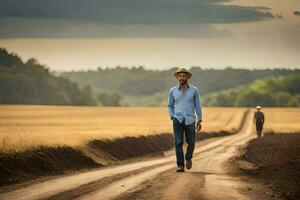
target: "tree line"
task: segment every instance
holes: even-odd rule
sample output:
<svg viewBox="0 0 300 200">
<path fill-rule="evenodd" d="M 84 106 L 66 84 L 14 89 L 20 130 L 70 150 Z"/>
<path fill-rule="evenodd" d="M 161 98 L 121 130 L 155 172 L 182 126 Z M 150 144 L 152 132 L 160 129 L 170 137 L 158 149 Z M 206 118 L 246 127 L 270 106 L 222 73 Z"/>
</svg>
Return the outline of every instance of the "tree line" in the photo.
<svg viewBox="0 0 300 200">
<path fill-rule="evenodd" d="M 257 105 L 265 106 L 270 107 L 300 107 L 300 72 L 292 75 L 276 77 L 268 77 L 261 80 L 257 80 L 251 84 L 244 85 L 234 88 L 217 92 L 204 96 L 204 101 L 206 105 L 211 106 L 224 106 L 231 107 L 235 106 L 240 107 L 253 107 Z"/>
<path fill-rule="evenodd" d="M 46 67 L 40 64 L 34 59 L 23 62 L 17 54 L 9 53 L 5 48 L 0 48 L 0 104 L 43 104 L 66 105 L 88 105 L 119 106 L 165 106 L 167 102 L 168 91 L 173 85 L 178 84 L 173 74 L 178 68 L 176 67 L 165 70 L 150 70 L 146 69 L 142 66 L 129 68 L 125 67 L 105 68 L 100 67 L 96 70 L 63 72 L 64 73 L 52 72 Z M 210 106 L 253 106 L 259 104 L 263 106 L 299 106 L 299 78 L 300 70 L 280 69 L 249 70 L 245 69 L 234 69 L 229 67 L 224 69 L 204 69 L 195 66 L 190 69 L 193 75 L 190 82 L 199 88 L 202 99 L 203 105 Z"/>
<path fill-rule="evenodd" d="M 12 53 L 8 53 L 6 49 L 0 48 L 0 104 L 41 104 L 74 105 L 95 105 L 96 101 L 94 100 L 91 86 L 87 85 L 80 89 L 77 83 L 72 82 L 67 78 L 55 76 L 45 66 L 41 65 L 34 59 L 30 59 L 26 62 L 23 62 L 19 56 Z"/>
</svg>

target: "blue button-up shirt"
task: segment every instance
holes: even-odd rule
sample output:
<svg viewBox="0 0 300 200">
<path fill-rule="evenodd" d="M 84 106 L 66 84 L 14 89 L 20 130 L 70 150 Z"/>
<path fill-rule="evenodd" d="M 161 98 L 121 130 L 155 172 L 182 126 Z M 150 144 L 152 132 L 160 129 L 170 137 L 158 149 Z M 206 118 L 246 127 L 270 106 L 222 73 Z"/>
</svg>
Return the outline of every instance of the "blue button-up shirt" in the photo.
<svg viewBox="0 0 300 200">
<path fill-rule="evenodd" d="M 181 123 L 184 119 L 185 121 L 186 126 L 187 125 L 191 124 L 196 121 L 195 112 L 196 111 L 198 121 L 202 121 L 202 108 L 200 98 L 199 91 L 197 87 L 192 85 L 193 84 L 188 84 L 188 88 L 184 91 L 182 91 L 179 85 L 177 85 L 171 88 L 169 92 L 168 103 L 168 112 L 170 117 L 174 117 L 180 121 Z"/>
</svg>

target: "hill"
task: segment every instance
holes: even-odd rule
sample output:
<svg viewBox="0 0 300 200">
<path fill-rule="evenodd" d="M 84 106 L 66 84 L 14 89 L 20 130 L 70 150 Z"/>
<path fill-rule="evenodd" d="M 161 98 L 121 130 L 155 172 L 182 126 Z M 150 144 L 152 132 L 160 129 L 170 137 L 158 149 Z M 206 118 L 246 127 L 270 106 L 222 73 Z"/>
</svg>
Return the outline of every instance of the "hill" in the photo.
<svg viewBox="0 0 300 200">
<path fill-rule="evenodd" d="M 82 87 L 84 89 L 79 89 L 78 85 L 63 77 L 58 77 L 52 74 L 45 66 L 41 65 L 34 59 L 30 59 L 26 62 L 23 62 L 18 55 L 12 53 L 8 53 L 6 49 L 0 48 L 0 104 L 40 104 L 85 105 L 95 105 L 97 101 L 93 100 L 91 87 L 87 85 Z"/>
<path fill-rule="evenodd" d="M 119 67 L 111 69 L 107 68 L 103 69 L 99 67 L 98 70 L 80 71 L 74 72 L 65 72 L 60 75 L 80 84 L 81 85 L 90 84 L 94 90 L 106 96 L 115 96 L 118 100 L 118 104 L 123 105 L 138 106 L 147 106 L 166 105 L 166 101 L 169 88 L 178 83 L 173 74 L 178 68 L 174 68 L 166 70 L 148 70 L 141 66 L 139 67 L 125 68 Z M 252 83 L 253 81 L 267 77 L 277 77 L 279 76 L 288 75 L 299 72 L 300 70 L 276 69 L 253 70 L 228 68 L 220 70 L 212 69 L 203 69 L 199 67 L 193 67 L 189 70 L 194 74 L 190 82 L 199 88 L 201 95 L 204 95 L 225 89 L 234 88 L 244 84 Z M 99 96 L 100 101 L 104 98 Z"/>
<path fill-rule="evenodd" d="M 115 106 L 166 106 L 169 89 L 178 82 L 172 74 L 179 68 L 173 68 L 165 70 L 148 70 L 141 66 L 129 68 L 124 67 L 108 68 L 104 69 L 100 67 L 96 70 L 63 72 L 62 73 L 54 72 L 50 72 L 48 68 L 40 64 L 34 59 L 30 59 L 26 62 L 22 61 L 19 56 L 13 53 L 8 53 L 6 49 L 0 48 L 0 104 L 44 104 L 67 105 L 92 105 Z M 300 70 L 280 69 L 275 69 L 253 70 L 228 68 L 222 69 L 204 69 L 195 66 L 190 69 L 193 75 L 192 79 L 189 82 L 195 85 L 199 88 L 202 99 L 203 105 L 226 106 L 246 106 L 250 104 L 243 101 L 243 103 L 236 103 L 237 99 L 232 99 L 235 95 L 229 95 L 226 93 L 241 93 L 244 89 L 235 89 L 242 85 L 246 85 L 258 80 L 268 77 L 272 77 L 287 76 L 293 74 L 299 74 Z M 290 106 L 299 104 L 296 97 L 290 102 L 284 104 Z M 287 93 L 281 92 L 279 98 L 289 98 Z M 277 99 L 276 102 L 268 105 L 283 105 L 284 103 Z M 276 87 L 276 84 L 269 87 Z M 265 95 L 273 95 L 265 93 Z"/>
</svg>

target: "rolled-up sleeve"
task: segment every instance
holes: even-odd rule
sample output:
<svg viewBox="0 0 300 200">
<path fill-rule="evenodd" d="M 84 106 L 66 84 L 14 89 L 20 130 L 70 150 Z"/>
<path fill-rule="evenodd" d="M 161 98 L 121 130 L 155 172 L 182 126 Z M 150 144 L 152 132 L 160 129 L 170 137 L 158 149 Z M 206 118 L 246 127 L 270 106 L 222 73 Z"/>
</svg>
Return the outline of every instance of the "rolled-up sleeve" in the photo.
<svg viewBox="0 0 300 200">
<path fill-rule="evenodd" d="M 195 91 L 195 108 L 197 116 L 198 121 L 201 121 L 202 123 L 202 107 L 200 97 L 199 91 L 197 88 Z"/>
<path fill-rule="evenodd" d="M 167 102 L 168 108 L 168 112 L 170 117 L 173 117 L 174 113 L 174 105 L 175 101 L 172 93 L 172 90 L 169 91 L 168 104 Z"/>
</svg>

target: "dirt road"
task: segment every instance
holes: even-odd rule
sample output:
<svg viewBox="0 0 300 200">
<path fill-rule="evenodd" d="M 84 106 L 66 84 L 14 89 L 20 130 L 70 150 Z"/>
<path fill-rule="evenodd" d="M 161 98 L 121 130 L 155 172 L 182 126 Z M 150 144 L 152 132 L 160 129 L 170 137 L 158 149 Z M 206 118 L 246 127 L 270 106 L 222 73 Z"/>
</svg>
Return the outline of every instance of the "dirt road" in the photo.
<svg viewBox="0 0 300 200">
<path fill-rule="evenodd" d="M 198 142 L 196 146 L 193 162 L 193 169 L 184 173 L 176 173 L 176 164 L 174 154 L 159 158 L 127 164 L 99 169 L 78 174 L 59 177 L 35 183 L 7 192 L 0 193 L 0 199 L 28 200 L 37 199 L 223 199 L 254 199 L 242 190 L 249 186 L 237 177 L 233 176 L 228 168 L 227 161 L 236 154 L 238 148 L 255 136 L 252 130 L 252 117 L 248 114 L 246 121 L 240 132 L 234 135 L 221 138 Z"/>
</svg>

